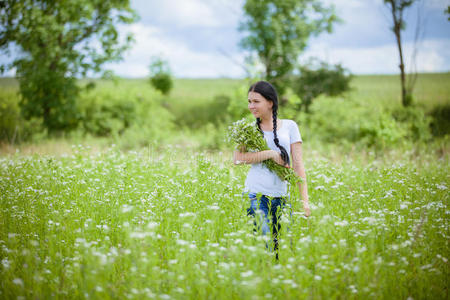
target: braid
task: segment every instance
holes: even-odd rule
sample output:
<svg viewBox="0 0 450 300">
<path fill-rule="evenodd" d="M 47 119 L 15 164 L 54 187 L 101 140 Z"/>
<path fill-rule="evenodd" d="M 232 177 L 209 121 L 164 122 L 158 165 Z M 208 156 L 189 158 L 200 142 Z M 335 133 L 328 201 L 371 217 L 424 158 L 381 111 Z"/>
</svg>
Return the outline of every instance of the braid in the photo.
<svg viewBox="0 0 450 300">
<path fill-rule="evenodd" d="M 263 133 L 260 126 L 261 120 L 261 118 L 256 118 L 256 124 L 258 128 L 258 129 L 261 133 L 262 135 Z"/>
<path fill-rule="evenodd" d="M 278 139 L 276 131 L 277 131 L 277 112 L 276 108 L 272 110 L 273 114 L 273 128 L 274 138 L 274 142 L 281 152 L 281 156 L 283 160 L 286 164 L 290 165 L 290 161 L 289 156 L 285 148 L 279 144 L 279 139 Z"/>
</svg>

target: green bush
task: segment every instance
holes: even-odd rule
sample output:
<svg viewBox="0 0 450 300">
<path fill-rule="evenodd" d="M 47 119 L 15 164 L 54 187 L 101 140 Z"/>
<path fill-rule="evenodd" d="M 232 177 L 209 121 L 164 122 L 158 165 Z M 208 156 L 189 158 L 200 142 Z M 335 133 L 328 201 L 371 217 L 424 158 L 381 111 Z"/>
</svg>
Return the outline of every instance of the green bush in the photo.
<svg viewBox="0 0 450 300">
<path fill-rule="evenodd" d="M 325 62 L 319 61 L 312 61 L 307 64 L 299 67 L 299 75 L 292 76 L 291 81 L 291 85 L 293 90 L 302 101 L 298 103 L 298 109 L 309 113 L 309 108 L 315 98 L 322 94 L 330 96 L 338 96 L 350 90 L 350 83 L 352 79 L 352 75 L 344 68 L 339 64 L 335 65 L 331 65 Z"/>
<path fill-rule="evenodd" d="M 153 94 L 144 91 L 138 86 L 126 86 L 121 85 L 125 88 L 110 88 L 106 86 L 93 89 L 83 94 L 80 100 L 80 110 L 82 114 L 81 126 L 80 130 L 93 135 L 112 137 L 115 144 L 122 148 L 127 149 L 161 143 L 171 130 L 173 130 L 173 115 L 158 102 Z"/>
<path fill-rule="evenodd" d="M 151 63 L 149 69 L 150 67 L 150 82 L 153 87 L 158 90 L 164 95 L 168 95 L 173 87 L 173 82 L 168 62 L 158 57 L 152 57 Z"/>
<path fill-rule="evenodd" d="M 40 133 L 46 132 L 42 123 L 42 118 L 33 118 L 29 120 L 24 119 L 21 114 L 19 104 L 19 96 L 18 92 L 12 89 L 6 89 L 0 92 L 0 141 L 12 144 L 30 141 Z"/>
<path fill-rule="evenodd" d="M 173 81 L 169 73 L 160 73 L 153 76 L 152 76 L 150 80 L 153 87 L 158 90 L 164 95 L 168 95 L 171 90 L 173 86 Z"/>
<path fill-rule="evenodd" d="M 362 118 L 359 128 L 357 137 L 357 141 L 361 142 L 369 147 L 373 147 L 379 149 L 383 149 L 395 146 L 401 142 L 406 137 L 407 133 L 405 129 L 398 123 L 395 120 L 388 112 L 383 111 L 369 118 Z"/>
<path fill-rule="evenodd" d="M 248 88 L 250 87 L 243 85 L 239 86 L 241 87 L 236 88 L 233 95 L 230 99 L 230 101 L 226 110 L 228 115 L 230 116 L 231 120 L 236 121 L 240 119 L 249 113 L 247 101 L 248 95 Z"/>
<path fill-rule="evenodd" d="M 381 107 L 376 107 L 364 105 L 350 98 L 348 99 L 338 98 L 334 99 L 322 97 L 312 104 L 310 115 L 302 112 L 297 115 L 297 119 L 302 135 L 308 138 L 320 139 L 323 142 L 341 144 L 349 143 L 358 144 L 364 147 L 372 147 L 381 149 L 401 143 L 406 134 L 405 128 L 395 121 L 389 112 L 384 111 Z"/>
<path fill-rule="evenodd" d="M 405 129 L 407 138 L 412 141 L 428 141 L 431 137 L 430 126 L 431 118 L 425 114 L 423 109 L 419 107 L 415 106 L 410 106 L 406 107 L 400 107 L 394 110 L 393 110 L 392 114 L 395 120 L 401 124 Z"/>
<path fill-rule="evenodd" d="M 187 103 L 174 109 L 173 112 L 175 116 L 175 121 L 178 126 L 185 127 L 192 129 L 199 129 L 209 123 L 216 125 L 229 122 L 230 121 L 230 117 L 227 111 L 230 101 L 230 97 L 223 95 L 216 95 L 213 100 L 200 100 L 194 103 Z"/>
<path fill-rule="evenodd" d="M 116 144 L 123 149 L 130 149 L 151 146 L 157 146 L 169 139 L 173 131 L 174 133 L 175 126 L 173 122 L 174 118 L 172 114 L 166 109 L 150 101 L 145 101 L 137 105 L 137 109 L 134 118 L 133 123 L 122 132 L 113 136 Z"/>
<path fill-rule="evenodd" d="M 432 109 L 430 113 L 431 120 L 430 123 L 430 128 L 433 136 L 440 137 L 445 136 L 450 134 L 450 104 L 441 104 Z"/>
<path fill-rule="evenodd" d="M 130 99 L 130 95 L 120 93 L 116 90 L 100 89 L 94 89 L 90 91 L 87 91 L 80 96 L 79 103 L 81 117 L 80 124 L 82 127 L 84 132 L 99 136 L 109 136 L 112 134 L 119 134 L 129 127 L 134 118 L 135 106 L 133 99 Z"/>
</svg>

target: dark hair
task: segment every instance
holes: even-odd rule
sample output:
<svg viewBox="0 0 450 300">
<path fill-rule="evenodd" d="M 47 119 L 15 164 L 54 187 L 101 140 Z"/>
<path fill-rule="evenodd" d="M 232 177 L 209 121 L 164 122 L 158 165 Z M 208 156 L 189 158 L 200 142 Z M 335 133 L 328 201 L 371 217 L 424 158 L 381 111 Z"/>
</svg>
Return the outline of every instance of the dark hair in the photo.
<svg viewBox="0 0 450 300">
<path fill-rule="evenodd" d="M 277 136 L 277 122 L 278 102 L 278 98 L 277 93 L 275 87 L 268 82 L 264 81 L 258 81 L 250 86 L 249 91 L 255 92 L 260 94 L 269 101 L 273 102 L 272 111 L 273 120 L 273 124 L 274 142 L 281 152 L 281 156 L 284 162 L 289 165 L 290 161 L 289 156 L 285 148 L 279 144 L 279 140 Z M 257 117 L 256 123 L 261 134 L 263 133 L 260 127 L 261 119 Z"/>
</svg>

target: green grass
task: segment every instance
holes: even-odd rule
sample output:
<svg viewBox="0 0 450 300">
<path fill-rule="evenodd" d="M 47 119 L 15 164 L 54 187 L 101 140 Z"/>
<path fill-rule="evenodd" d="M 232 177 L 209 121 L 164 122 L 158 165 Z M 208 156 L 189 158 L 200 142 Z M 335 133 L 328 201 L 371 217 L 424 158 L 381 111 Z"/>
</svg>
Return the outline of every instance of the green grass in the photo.
<svg viewBox="0 0 450 300">
<path fill-rule="evenodd" d="M 295 201 L 291 230 L 287 233 L 283 224 L 279 264 L 264 247 L 264 239 L 252 233 L 252 222 L 244 212 L 250 203 L 240 196 L 248 166 L 232 166 L 230 153 L 202 153 L 171 147 L 161 152 L 151 148 L 123 153 L 114 148 L 94 153 L 82 146 L 73 146 L 72 154 L 58 156 L 44 155 L 24 156 L 19 154 L 0 158 L 0 298 L 51 298 L 140 299 L 144 297 L 162 299 L 405 299 L 446 299 L 448 294 L 449 254 L 448 203 L 449 164 L 447 155 L 439 159 L 430 151 L 401 151 L 394 160 L 368 152 L 363 162 L 357 154 L 335 162 L 305 147 L 305 161 L 312 215 L 308 220 L 302 219 L 301 206 Z"/>
<path fill-rule="evenodd" d="M 231 162 L 231 151 L 199 151 L 202 141 L 210 139 L 209 144 L 222 137 L 213 124 L 191 132 L 182 130 L 162 131 L 169 139 L 157 148 L 139 148 L 128 152 L 109 146 L 112 142 L 131 144 L 135 138 L 152 139 L 147 134 L 98 138 L 76 135 L 67 140 L 44 139 L 41 143 L 2 146 L 0 161 L 0 299 L 30 298 L 161 299 L 396 299 L 448 299 L 449 257 L 449 180 L 448 137 L 415 143 L 406 142 L 380 149 L 345 142 L 325 143 L 317 138 L 320 128 L 330 128 L 333 136 L 344 126 L 359 126 L 363 118 L 377 120 L 376 111 L 400 106 L 399 76 L 378 76 L 356 76 L 352 84 L 353 90 L 338 99 L 318 98 L 313 106 L 315 125 L 311 127 L 307 118 L 299 124 L 304 142 L 303 150 L 312 216 L 307 220 L 302 217 L 301 205 L 293 201 L 294 211 L 289 233 L 283 224 L 279 264 L 265 248 L 263 238 L 252 233 L 252 220 L 246 216 L 247 201 L 241 194 L 248 166 L 234 166 Z M 122 79 L 117 82 L 97 81 L 100 100 L 107 104 L 113 98 L 139 102 L 154 101 L 169 109 L 177 118 L 197 107 L 208 108 L 218 94 L 236 98 L 236 88 L 249 84 L 243 80 L 220 79 L 214 80 L 175 79 L 175 89 L 167 98 L 153 90 L 144 79 Z M 450 73 L 420 74 L 415 91 L 415 100 L 426 112 L 436 106 L 450 103 Z M 15 80 L 1 78 L 1 96 L 14 104 L 18 84 Z"/>
<path fill-rule="evenodd" d="M 225 95 L 232 96 L 236 87 L 249 84 L 246 80 L 232 79 L 174 79 L 174 88 L 170 95 L 167 97 L 167 101 L 177 104 L 199 101 L 212 101 L 216 95 Z M 358 75 L 354 77 L 352 84 L 353 90 L 350 95 L 362 101 L 382 102 L 384 105 L 401 104 L 400 97 L 400 79 L 398 75 Z M 414 91 L 414 96 L 416 103 L 420 103 L 427 107 L 450 102 L 450 72 L 445 73 L 419 73 Z M 124 88 L 132 88 L 149 86 L 148 80 L 144 79 L 119 79 L 116 85 L 109 81 L 96 81 L 99 87 L 110 88 L 121 86 Z M 17 89 L 18 85 L 16 80 L 12 78 L 0 78 L 0 87 L 3 89 L 8 88 Z M 81 80 L 82 84 L 87 80 Z"/>
<path fill-rule="evenodd" d="M 365 103 L 379 103 L 385 106 L 401 106 L 401 94 L 400 79 L 399 75 L 364 75 L 355 77 L 352 83 L 354 90 L 350 95 L 358 100 Z M 418 75 L 413 94 L 414 96 L 414 103 L 422 105 L 428 111 L 433 107 L 440 104 L 446 104 L 450 103 L 450 72 L 445 73 L 422 73 Z"/>
</svg>

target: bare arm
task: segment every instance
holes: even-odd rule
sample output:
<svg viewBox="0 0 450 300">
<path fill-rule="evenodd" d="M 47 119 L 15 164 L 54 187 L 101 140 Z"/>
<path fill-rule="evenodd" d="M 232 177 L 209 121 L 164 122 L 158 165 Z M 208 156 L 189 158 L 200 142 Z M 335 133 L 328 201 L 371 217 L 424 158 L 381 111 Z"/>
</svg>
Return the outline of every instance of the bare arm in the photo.
<svg viewBox="0 0 450 300">
<path fill-rule="evenodd" d="M 303 162 L 302 155 L 302 142 L 298 142 L 291 145 L 291 150 L 293 163 L 293 167 L 294 171 L 297 175 L 303 179 L 303 183 L 298 183 L 298 185 L 304 208 L 306 217 L 310 215 L 309 201 L 307 187 L 307 182 L 306 173 Z"/>
<path fill-rule="evenodd" d="M 233 163 L 237 165 L 238 164 L 249 164 L 258 163 L 268 159 L 272 159 L 274 156 L 274 152 L 277 153 L 273 150 L 266 150 L 258 152 L 241 152 L 237 150 L 234 151 L 233 159 Z"/>
</svg>

